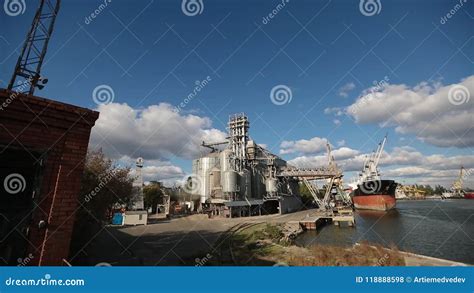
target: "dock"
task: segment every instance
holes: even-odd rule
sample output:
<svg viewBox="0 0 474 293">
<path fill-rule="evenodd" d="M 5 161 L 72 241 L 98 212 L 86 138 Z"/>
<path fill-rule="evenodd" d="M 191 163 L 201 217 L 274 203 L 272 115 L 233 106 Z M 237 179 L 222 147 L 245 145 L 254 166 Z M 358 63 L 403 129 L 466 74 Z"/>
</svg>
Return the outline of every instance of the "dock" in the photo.
<svg viewBox="0 0 474 293">
<path fill-rule="evenodd" d="M 327 224 L 333 223 L 335 225 L 339 226 L 343 223 L 346 223 L 350 227 L 355 227 L 355 219 L 352 211 L 341 211 L 338 213 L 328 214 L 330 213 L 322 213 L 311 216 L 298 221 L 292 221 L 289 223 L 298 223 L 303 229 L 308 230 L 317 230 L 321 227 Z"/>
</svg>

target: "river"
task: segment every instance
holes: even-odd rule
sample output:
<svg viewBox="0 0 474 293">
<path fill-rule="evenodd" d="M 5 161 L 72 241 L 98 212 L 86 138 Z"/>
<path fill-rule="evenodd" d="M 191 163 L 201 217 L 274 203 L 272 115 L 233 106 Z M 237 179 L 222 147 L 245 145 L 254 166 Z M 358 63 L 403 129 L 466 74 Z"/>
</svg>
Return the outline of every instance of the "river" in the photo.
<svg viewBox="0 0 474 293">
<path fill-rule="evenodd" d="M 301 246 L 308 246 L 318 244 L 345 245 L 351 245 L 365 240 L 371 243 L 377 243 L 387 246 L 395 245 L 398 249 L 409 252 L 466 263 L 474 264 L 474 200 L 456 199 L 447 200 L 406 200 L 398 201 L 395 209 L 387 212 L 365 211 L 356 211 L 356 228 L 329 225 L 317 231 L 308 231 L 297 238 L 296 243 Z"/>
</svg>

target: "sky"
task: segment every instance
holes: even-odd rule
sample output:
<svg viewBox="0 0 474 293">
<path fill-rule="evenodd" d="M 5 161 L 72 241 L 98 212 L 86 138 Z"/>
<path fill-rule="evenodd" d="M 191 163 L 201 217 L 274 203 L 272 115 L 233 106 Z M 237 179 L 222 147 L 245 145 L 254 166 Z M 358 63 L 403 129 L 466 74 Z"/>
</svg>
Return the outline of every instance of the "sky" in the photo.
<svg viewBox="0 0 474 293">
<path fill-rule="evenodd" d="M 404 184 L 441 184 L 448 187 L 458 175 L 461 164 L 468 170 L 474 167 L 474 0 L 416 0 L 307 1 L 179 0 L 69 0 L 63 1 L 42 71 L 49 81 L 44 90 L 34 92 L 39 96 L 100 111 L 100 117 L 92 131 L 90 149 L 100 148 L 122 164 L 131 166 L 137 157 L 145 158 L 145 180 L 159 180 L 169 184 L 183 179 L 191 173 L 191 160 L 207 152 L 199 146 L 202 141 L 222 141 L 226 135 L 226 124 L 230 114 L 245 112 L 250 119 L 250 137 L 296 166 L 315 167 L 327 164 L 325 142 L 331 142 L 334 155 L 348 183 L 362 167 L 363 160 L 387 134 L 388 141 L 379 166 L 383 178 L 392 178 Z M 39 1 L 18 0 L 22 8 L 16 12 L 5 0 L 0 15 L 0 87 L 6 87 L 14 68 L 21 47 Z M 464 177 L 466 187 L 474 187 L 474 178 L 469 174 Z"/>
</svg>

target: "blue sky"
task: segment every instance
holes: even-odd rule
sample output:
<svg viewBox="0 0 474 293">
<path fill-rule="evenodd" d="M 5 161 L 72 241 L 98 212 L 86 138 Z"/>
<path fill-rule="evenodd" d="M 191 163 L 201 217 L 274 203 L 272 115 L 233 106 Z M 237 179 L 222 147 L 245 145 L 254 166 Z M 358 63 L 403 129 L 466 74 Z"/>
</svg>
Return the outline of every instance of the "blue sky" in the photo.
<svg viewBox="0 0 474 293">
<path fill-rule="evenodd" d="M 110 134 L 109 138 L 94 140 L 94 146 L 113 147 L 112 155 L 118 158 L 143 154 L 150 168 L 149 178 L 172 179 L 190 172 L 190 159 L 194 154 L 175 151 L 180 145 L 166 145 L 163 151 L 142 150 L 133 140 L 148 138 L 134 135 L 133 126 L 128 136 L 109 133 L 113 130 L 122 133 L 126 126 L 106 125 L 112 106 L 127 104 L 121 111 L 136 111 L 135 120 L 147 110 L 153 115 L 160 115 L 168 109 L 154 109 L 163 102 L 176 107 L 193 91 L 196 83 L 209 77 L 210 81 L 180 112 L 185 129 L 164 123 L 164 128 L 177 127 L 170 132 L 189 131 L 188 124 L 196 123 L 190 130 L 202 129 L 208 138 L 219 138 L 218 130 L 224 131 L 230 113 L 246 112 L 251 122 L 251 137 L 277 154 L 282 152 L 282 141 L 294 146 L 317 143 L 309 140 L 315 137 L 327 139 L 337 148 L 345 147 L 354 151 L 352 156 L 360 156 L 372 150 L 383 136 L 388 133 L 387 157 L 394 151 L 403 157 L 402 148 L 410 154 L 419 153 L 423 156 L 442 156 L 443 162 L 456 160 L 465 162 L 469 168 L 474 167 L 471 139 L 459 137 L 472 135 L 474 97 L 447 112 L 435 112 L 434 116 L 403 120 L 409 115 L 418 116 L 419 109 L 410 110 L 396 109 L 396 119 L 388 122 L 376 117 L 364 119 L 364 111 L 352 116 L 346 110 L 367 94 L 375 81 L 387 80 L 394 90 L 376 89 L 387 95 L 375 102 L 383 102 L 395 90 L 398 99 L 411 99 L 413 91 L 419 94 L 418 100 L 442 99 L 444 86 L 460 84 L 471 90 L 472 82 L 461 82 L 474 74 L 474 1 L 398 1 L 380 0 L 376 6 L 381 10 L 373 16 L 366 16 L 361 12 L 359 1 L 290 1 L 277 8 L 281 1 L 221 1 L 203 0 L 200 14 L 188 17 L 182 10 L 182 1 L 143 0 L 138 1 L 112 0 L 90 21 L 85 21 L 104 1 L 64 0 L 42 72 L 51 81 L 43 91 L 36 91 L 37 95 L 84 107 L 104 110 L 104 117 L 98 128 Z M 36 7 L 35 1 L 26 1 L 25 14 L 9 16 L 0 11 L 0 87 L 6 87 L 18 55 L 18 50 L 28 29 Z M 429 167 L 419 157 L 417 162 L 389 162 L 389 157 L 381 170 L 399 170 L 391 174 L 409 183 L 423 181 L 423 177 L 431 177 L 434 183 L 440 171 L 450 171 L 439 181 L 447 184 L 455 177 L 458 167 L 439 168 L 440 163 L 433 157 Z M 419 125 L 442 123 L 452 118 L 453 110 L 469 114 L 471 118 L 453 122 L 455 135 L 461 139 L 452 143 L 435 130 L 425 136 Z M 316 144 L 310 151 L 296 147 L 282 155 L 286 160 L 310 160 L 324 154 Z M 113 104 L 98 107 L 92 98 L 93 90 L 100 85 L 106 85 L 114 90 Z M 270 98 L 271 89 L 283 84 L 291 90 L 291 102 L 276 106 Z M 159 170 L 165 167 L 174 175 L 160 177 Z M 423 82 L 432 89 L 414 88 Z M 345 164 L 349 157 L 341 156 L 341 165 Z M 405 90 L 396 90 L 395 85 L 405 85 Z M 208 120 L 197 122 L 189 117 L 197 117 Z M 273 18 L 263 19 L 277 10 Z M 160 137 L 157 148 L 166 137 Z M 440 19 L 448 14 L 447 22 Z"/>
</svg>

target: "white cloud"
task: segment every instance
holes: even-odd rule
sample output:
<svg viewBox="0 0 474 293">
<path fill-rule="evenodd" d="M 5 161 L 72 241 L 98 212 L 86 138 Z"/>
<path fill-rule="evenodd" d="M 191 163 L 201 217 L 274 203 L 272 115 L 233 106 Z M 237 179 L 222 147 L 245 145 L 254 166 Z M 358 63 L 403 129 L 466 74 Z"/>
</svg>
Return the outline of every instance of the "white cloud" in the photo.
<svg viewBox="0 0 474 293">
<path fill-rule="evenodd" d="M 284 155 L 285 154 L 297 153 L 308 154 L 315 154 L 320 152 L 326 149 L 326 145 L 327 141 L 325 138 L 314 137 L 309 140 L 304 139 L 296 141 L 283 141 L 280 146 L 280 154 Z"/>
<path fill-rule="evenodd" d="M 171 165 L 168 165 L 164 166 L 148 166 L 143 168 L 143 176 L 149 180 L 156 180 L 171 179 L 180 178 L 185 175 L 183 171 L 180 167 Z"/>
<path fill-rule="evenodd" d="M 359 160 L 359 151 L 346 147 L 342 147 L 332 151 L 332 155 L 339 165 L 343 164 L 352 163 L 350 164 L 358 167 L 356 168 L 351 168 L 350 172 L 351 171 L 360 169 L 363 162 L 362 156 Z M 292 165 L 303 168 L 307 168 L 324 166 L 328 164 L 328 159 L 327 154 L 319 154 L 321 155 L 309 156 L 300 156 L 293 159 L 288 162 Z M 346 168 L 343 169 L 346 170 Z"/>
<path fill-rule="evenodd" d="M 344 113 L 344 109 L 343 109 L 339 107 L 329 107 L 324 109 L 324 114 L 334 114 L 336 116 L 342 116 Z"/>
<path fill-rule="evenodd" d="M 338 146 L 343 146 L 347 143 L 346 142 L 343 138 L 343 140 L 339 140 L 337 143 Z"/>
<path fill-rule="evenodd" d="M 427 176 L 431 174 L 432 170 L 420 167 L 412 166 L 410 167 L 404 167 L 392 169 L 384 172 L 383 176 L 394 177 L 412 177 Z"/>
<path fill-rule="evenodd" d="M 390 178 L 401 182 L 436 185 L 440 184 L 446 187 L 450 187 L 459 174 L 460 168 L 463 165 L 467 170 L 474 169 L 474 156 L 470 155 L 465 156 L 461 155 L 450 156 L 442 155 L 425 155 L 413 148 L 405 146 L 406 147 L 396 147 L 390 153 L 385 152 L 382 154 L 379 168 L 383 178 Z M 365 159 L 368 154 L 362 154 L 356 150 L 345 147 L 332 151 L 338 165 L 345 173 L 346 182 L 350 181 L 351 177 L 361 170 Z M 323 166 L 327 165 L 327 156 L 323 155 L 318 155 L 314 156 L 299 156 L 289 161 L 290 164 L 299 167 L 306 168 Z M 474 188 L 474 175 L 469 175 L 464 180 L 465 187 Z"/>
<path fill-rule="evenodd" d="M 100 116 L 92 130 L 91 137 L 91 148 L 101 148 L 110 157 L 117 160 L 122 165 L 132 167 L 132 176 L 135 172 L 135 161 L 137 157 L 144 157 L 145 163 L 142 172 L 145 181 L 160 181 L 169 187 L 184 178 L 185 174 L 181 167 L 174 165 L 169 161 L 174 158 L 192 159 L 208 151 L 199 146 L 202 141 L 214 142 L 225 140 L 226 134 L 220 130 L 212 128 L 211 120 L 206 117 L 201 117 L 194 115 L 182 115 L 174 111 L 171 105 L 163 103 L 138 110 L 124 104 L 111 103 L 111 104 L 99 106 Z"/>
<path fill-rule="evenodd" d="M 341 147 L 341 148 L 334 150 L 331 152 L 335 159 L 338 160 L 338 159 L 340 160 L 349 158 L 354 157 L 360 153 L 358 150 L 356 150 L 346 147 Z"/>
<path fill-rule="evenodd" d="M 474 147 L 474 75 L 463 79 L 459 84 L 467 88 L 470 94 L 464 103 L 458 105 L 450 102 L 448 91 L 455 85 L 443 86 L 438 83 L 432 84 L 423 82 L 412 88 L 405 85 L 387 85 L 374 92 L 366 90 L 363 96 L 357 99 L 355 103 L 346 108 L 346 113 L 354 118 L 357 123 L 365 124 L 376 123 L 382 126 L 393 126 L 398 133 L 405 134 L 414 134 L 422 141 L 441 147 Z"/>
<path fill-rule="evenodd" d="M 154 165 L 144 166 L 142 169 L 142 175 L 145 182 L 154 181 L 158 181 L 168 183 L 172 182 L 173 183 L 180 180 L 185 176 L 185 172 L 179 167 L 171 164 L 168 162 L 163 163 L 159 163 L 162 165 Z M 135 168 L 132 168 L 131 175 L 135 176 L 136 172 Z"/>
<path fill-rule="evenodd" d="M 125 156 L 135 158 L 140 156 L 147 160 L 167 160 L 173 157 L 178 157 L 186 159 L 191 159 L 197 157 L 203 151 L 200 145 L 202 141 L 220 141 L 225 140 L 226 134 L 220 130 L 212 128 L 210 118 L 191 115 L 181 115 L 173 111 L 172 105 L 164 103 L 150 106 L 141 110 L 134 109 L 126 104 L 111 103 L 99 106 L 100 116 L 91 133 L 91 146 L 96 147 L 102 147 L 105 152 L 113 158 L 121 158 Z"/>
<path fill-rule="evenodd" d="M 333 123 L 337 126 L 341 125 L 341 121 L 339 119 L 335 119 L 334 118 Z"/>
<path fill-rule="evenodd" d="M 405 147 L 395 147 L 390 154 L 386 152 L 383 152 L 380 159 L 380 165 L 388 165 L 386 166 L 393 165 L 421 165 L 426 159 L 424 155 L 420 152 L 411 147 Z"/>
<path fill-rule="evenodd" d="M 356 87 L 354 83 L 352 82 L 348 82 L 350 83 L 347 83 L 339 89 L 338 94 L 343 97 L 348 97 L 348 93 L 354 89 Z"/>
<path fill-rule="evenodd" d="M 315 156 L 300 156 L 288 161 L 289 165 L 295 166 L 299 168 L 308 168 L 325 166 L 328 164 L 328 160 L 327 156 L 322 155 L 319 155 Z"/>
</svg>

